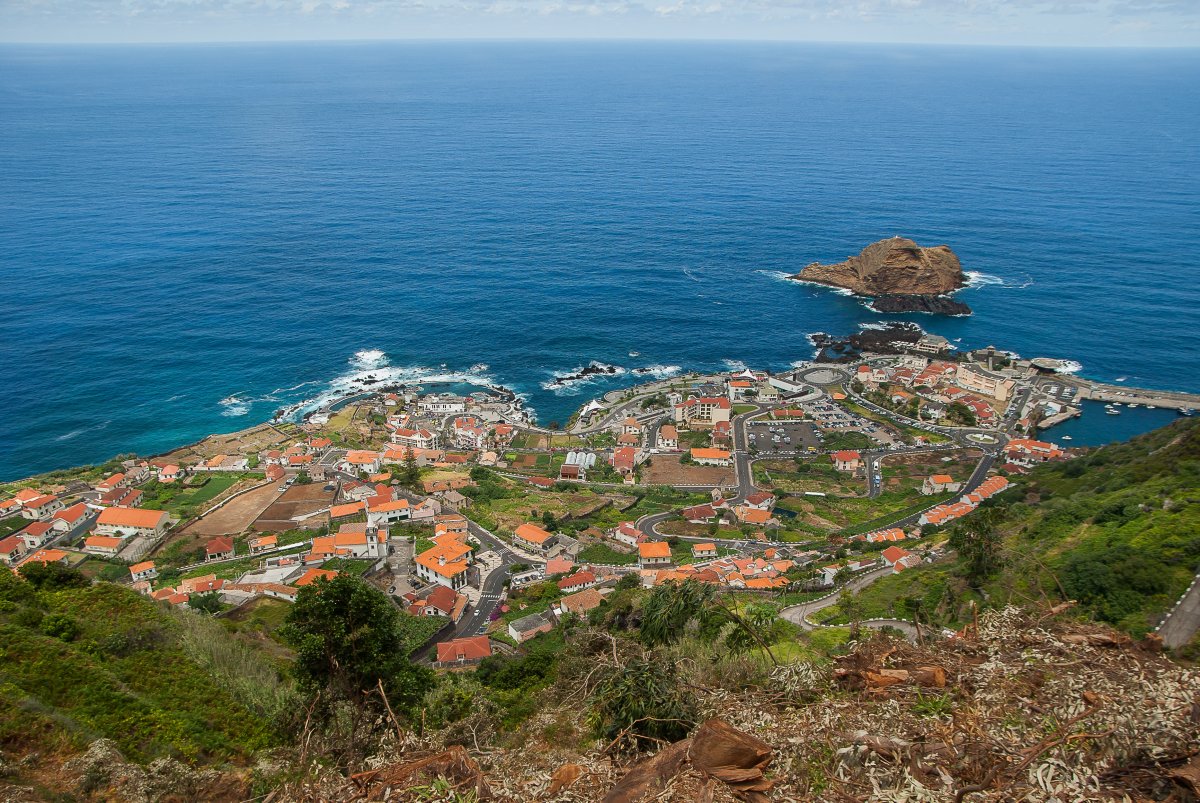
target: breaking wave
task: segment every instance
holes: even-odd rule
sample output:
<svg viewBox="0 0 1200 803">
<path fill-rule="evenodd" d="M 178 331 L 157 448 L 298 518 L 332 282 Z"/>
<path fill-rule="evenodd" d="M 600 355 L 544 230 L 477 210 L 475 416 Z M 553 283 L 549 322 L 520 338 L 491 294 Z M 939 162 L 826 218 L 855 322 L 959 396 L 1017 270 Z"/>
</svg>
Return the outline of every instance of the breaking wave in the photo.
<svg viewBox="0 0 1200 803">
<path fill-rule="evenodd" d="M 349 360 L 350 363 L 361 369 L 369 369 L 382 367 L 388 365 L 388 358 L 384 351 L 377 349 L 363 349 L 355 353 Z"/>
<path fill-rule="evenodd" d="M 790 274 L 786 271 L 762 269 L 758 269 L 753 272 L 774 280 L 789 282 L 796 281 L 791 278 L 794 274 Z"/>
<path fill-rule="evenodd" d="M 253 400 L 246 399 L 236 395 L 230 395 L 219 401 L 219 405 L 223 408 L 221 415 L 225 417 L 238 417 L 247 415 L 250 411 Z"/>
<path fill-rule="evenodd" d="M 386 388 L 419 385 L 423 383 L 462 383 L 495 390 L 502 389 L 495 379 L 480 369 L 487 367 L 480 363 L 465 371 L 453 370 L 444 365 L 436 367 L 422 366 L 390 366 L 386 353 L 377 349 L 366 349 L 357 352 L 349 358 L 350 370 L 328 381 L 312 381 L 274 391 L 268 396 L 253 401 L 288 402 L 275 414 L 275 420 L 294 420 L 339 400 L 360 394 L 380 392 Z M 322 386 L 320 391 L 302 398 L 289 400 L 285 394 L 313 385 Z"/>
<path fill-rule="evenodd" d="M 682 370 L 682 367 L 677 365 L 653 365 L 633 369 L 634 374 L 656 378 L 665 378 L 679 374 Z"/>
<path fill-rule="evenodd" d="M 992 286 L 1007 289 L 1023 289 L 1032 285 L 1034 281 L 1032 275 L 1027 275 L 1022 281 L 1013 281 L 979 271 L 965 271 L 966 283 L 962 289 L 971 289 Z"/>
</svg>

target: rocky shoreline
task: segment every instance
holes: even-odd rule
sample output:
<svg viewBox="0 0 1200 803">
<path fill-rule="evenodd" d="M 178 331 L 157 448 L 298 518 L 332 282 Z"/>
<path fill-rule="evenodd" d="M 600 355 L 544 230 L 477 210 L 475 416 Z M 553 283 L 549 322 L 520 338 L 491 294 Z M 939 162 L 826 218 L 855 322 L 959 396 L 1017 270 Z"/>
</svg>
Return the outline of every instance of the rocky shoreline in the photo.
<svg viewBox="0 0 1200 803">
<path fill-rule="evenodd" d="M 840 337 L 821 332 L 812 334 L 808 337 L 818 351 L 813 361 L 819 363 L 849 363 L 858 360 L 864 351 L 879 354 L 906 354 L 905 348 L 895 344 L 914 344 L 926 333 L 918 325 L 906 322 L 894 322 L 882 328 L 865 329 L 850 335 Z"/>
<path fill-rule="evenodd" d="M 966 304 L 946 295 L 886 295 L 875 297 L 869 305 L 873 310 L 882 313 L 908 313 L 915 312 L 956 316 L 968 316 L 972 314 L 971 308 Z"/>
</svg>

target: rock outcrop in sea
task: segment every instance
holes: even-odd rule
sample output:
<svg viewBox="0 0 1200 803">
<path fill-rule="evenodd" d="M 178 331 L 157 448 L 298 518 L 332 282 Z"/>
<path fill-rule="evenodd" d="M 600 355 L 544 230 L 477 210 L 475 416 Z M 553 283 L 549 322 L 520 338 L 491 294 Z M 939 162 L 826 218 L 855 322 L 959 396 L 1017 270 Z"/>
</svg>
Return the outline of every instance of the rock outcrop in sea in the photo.
<svg viewBox="0 0 1200 803">
<path fill-rule="evenodd" d="M 876 298 L 875 309 L 882 312 L 929 312 L 957 315 L 970 314 L 970 308 L 961 302 L 945 298 L 946 294 L 966 286 L 966 278 L 958 258 L 948 246 L 923 247 L 908 238 L 894 237 L 870 244 L 857 255 L 835 264 L 813 263 L 789 278 L 846 289 L 857 295 Z"/>
</svg>

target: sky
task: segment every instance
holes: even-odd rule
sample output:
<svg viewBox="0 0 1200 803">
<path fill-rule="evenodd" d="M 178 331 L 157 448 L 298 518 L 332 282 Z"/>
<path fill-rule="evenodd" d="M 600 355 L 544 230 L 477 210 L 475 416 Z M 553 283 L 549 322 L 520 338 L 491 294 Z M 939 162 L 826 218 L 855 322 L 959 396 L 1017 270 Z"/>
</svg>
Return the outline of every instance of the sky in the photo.
<svg viewBox="0 0 1200 803">
<path fill-rule="evenodd" d="M 1200 47 L 1200 0 L 0 0 L 0 42 L 203 42 L 350 39 L 577 39 L 721 39 L 1108 47 Z"/>
</svg>

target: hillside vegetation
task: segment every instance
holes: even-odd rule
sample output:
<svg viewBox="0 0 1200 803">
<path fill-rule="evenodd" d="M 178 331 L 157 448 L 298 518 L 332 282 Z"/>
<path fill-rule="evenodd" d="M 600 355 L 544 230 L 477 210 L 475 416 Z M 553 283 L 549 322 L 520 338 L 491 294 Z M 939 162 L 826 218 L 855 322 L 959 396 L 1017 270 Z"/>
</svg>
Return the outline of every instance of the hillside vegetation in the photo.
<svg viewBox="0 0 1200 803">
<path fill-rule="evenodd" d="M 167 756 L 189 762 L 245 762 L 256 752 L 277 742 L 271 723 L 278 703 L 287 695 L 287 685 L 271 663 L 242 642 L 231 641 L 219 624 L 196 615 L 173 611 L 122 587 L 107 583 L 88 585 L 56 584 L 52 578 L 38 587 L 7 572 L 0 572 L 0 749 L 5 755 L 56 754 L 78 751 L 97 738 L 110 739 L 125 756 L 140 763 Z"/>
<path fill-rule="evenodd" d="M 971 557 L 960 554 L 955 562 L 925 566 L 879 582 L 857 595 L 853 612 L 830 608 L 823 612 L 829 621 L 846 621 L 848 612 L 863 617 L 917 613 L 931 623 L 958 628 L 971 618 L 971 602 L 993 606 L 1076 600 L 1082 613 L 1139 637 L 1151 631 L 1190 583 L 1200 564 L 1200 421 L 1184 420 L 1126 442 L 1102 447 L 1074 460 L 1040 466 L 1016 481 L 1016 487 L 950 529 L 950 546 L 960 543 L 977 545 Z M 970 558 L 983 562 L 972 567 Z"/>
</svg>

